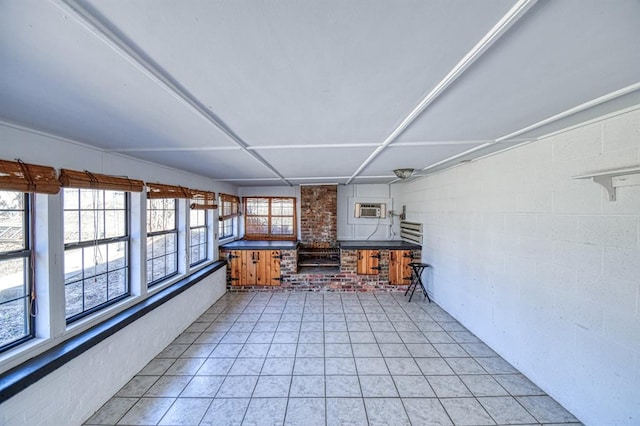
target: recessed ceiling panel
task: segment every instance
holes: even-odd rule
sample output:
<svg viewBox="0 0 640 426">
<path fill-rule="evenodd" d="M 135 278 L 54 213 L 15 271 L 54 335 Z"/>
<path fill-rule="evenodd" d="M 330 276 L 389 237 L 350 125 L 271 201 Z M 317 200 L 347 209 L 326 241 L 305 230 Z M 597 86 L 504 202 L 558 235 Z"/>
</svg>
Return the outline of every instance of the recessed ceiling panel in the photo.
<svg viewBox="0 0 640 426">
<path fill-rule="evenodd" d="M 105 149 L 164 147 L 205 147 L 234 145 L 221 132 L 125 59 L 52 2 L 42 2 L 36 6 L 33 2 L 2 2 L 0 13 L 0 119 L 23 125 Z"/>
<path fill-rule="evenodd" d="M 398 139 L 404 141 L 495 139 L 606 94 L 640 81 L 640 56 L 637 51 L 640 44 L 640 2 L 634 0 L 608 1 L 588 0 L 567 0 L 561 1 L 539 2 L 499 40 L 451 87 Z"/>
<path fill-rule="evenodd" d="M 289 149 L 285 150 L 279 149 L 259 150 L 257 152 L 287 178 L 306 177 L 325 177 L 350 176 L 369 155 L 375 150 L 371 147 L 364 148 L 327 148 Z"/>
<path fill-rule="evenodd" d="M 401 146 L 397 147 L 391 146 L 385 150 L 363 171 L 363 175 L 377 176 L 378 175 L 393 174 L 393 170 L 399 168 L 411 168 L 418 170 L 480 145 L 480 144 L 453 144 L 449 144 L 414 146 Z"/>
<path fill-rule="evenodd" d="M 90 3 L 101 20 L 124 35 L 212 110 L 249 145 L 313 144 L 381 142 L 414 107 L 421 96 L 433 87 L 513 5 L 513 0 L 439 2 L 406 0 L 354 2 L 338 0 L 300 1 L 296 0 L 276 1 L 255 0 L 245 1 L 116 2 L 95 0 Z"/>
<path fill-rule="evenodd" d="M 145 160 L 188 171 L 215 179 L 240 178 L 250 179 L 263 178 L 277 178 L 259 162 L 243 150 L 210 151 L 171 151 L 129 152 L 128 155 Z"/>
</svg>

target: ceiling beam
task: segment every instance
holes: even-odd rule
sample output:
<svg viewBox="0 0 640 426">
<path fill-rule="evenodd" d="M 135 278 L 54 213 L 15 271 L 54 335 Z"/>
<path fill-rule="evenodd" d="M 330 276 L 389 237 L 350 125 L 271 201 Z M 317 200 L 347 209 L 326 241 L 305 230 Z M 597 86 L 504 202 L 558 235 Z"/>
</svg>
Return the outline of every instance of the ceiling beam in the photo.
<svg viewBox="0 0 640 426">
<path fill-rule="evenodd" d="M 638 82 L 594 99 L 581 104 L 545 119 L 521 129 L 496 139 L 495 142 L 509 141 L 516 137 L 554 122 L 594 107 L 620 97 L 634 92 L 640 90 L 640 82 Z"/>
<path fill-rule="evenodd" d="M 415 119 L 419 116 L 484 53 L 514 24 L 538 1 L 536 0 L 519 0 L 498 22 L 450 71 L 418 104 L 360 166 L 348 180 L 347 185 L 354 180 L 383 150 L 397 139 Z"/>
<path fill-rule="evenodd" d="M 640 90 L 640 82 L 638 82 L 581 104 L 535 123 L 489 142 L 452 156 L 424 168 L 419 172 L 425 172 L 462 157 L 497 143 L 512 143 L 512 147 L 524 143 L 542 139 L 550 135 L 544 135 L 534 138 L 516 139 L 516 137 L 531 131 L 578 113 Z"/>
<path fill-rule="evenodd" d="M 248 149 L 248 144 L 243 140 L 216 115 L 177 81 L 165 70 L 137 48 L 122 35 L 118 35 L 106 24 L 75 0 L 51 0 L 53 4 L 74 18 L 82 25 L 108 46 L 174 97 L 190 108 L 217 128 L 249 155 L 255 159 L 287 185 L 292 186 L 290 182 L 267 161 L 257 153 Z"/>
</svg>

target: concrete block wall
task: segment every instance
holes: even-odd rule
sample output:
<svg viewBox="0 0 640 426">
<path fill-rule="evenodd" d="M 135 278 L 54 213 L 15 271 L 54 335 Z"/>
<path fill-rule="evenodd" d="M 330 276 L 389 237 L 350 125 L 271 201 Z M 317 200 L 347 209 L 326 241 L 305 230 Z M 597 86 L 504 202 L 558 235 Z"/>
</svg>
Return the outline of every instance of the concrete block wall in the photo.
<svg viewBox="0 0 640 426">
<path fill-rule="evenodd" d="M 0 424 L 13 426 L 28 425 L 74 426 L 82 424 L 151 360 L 226 292 L 226 268 L 222 268 L 184 292 L 113 335 L 0 405 Z"/>
<path fill-rule="evenodd" d="M 588 425 L 638 425 L 640 419 L 640 185 L 617 188 L 617 201 L 609 202 L 604 188 L 589 180 L 574 180 L 572 176 L 603 170 L 640 165 L 640 112 L 639 108 L 595 121 L 495 155 L 440 172 L 411 183 L 392 186 L 394 202 L 407 206 L 407 218 L 424 224 L 423 260 L 435 265 L 428 286 L 436 302 Z"/>
</svg>

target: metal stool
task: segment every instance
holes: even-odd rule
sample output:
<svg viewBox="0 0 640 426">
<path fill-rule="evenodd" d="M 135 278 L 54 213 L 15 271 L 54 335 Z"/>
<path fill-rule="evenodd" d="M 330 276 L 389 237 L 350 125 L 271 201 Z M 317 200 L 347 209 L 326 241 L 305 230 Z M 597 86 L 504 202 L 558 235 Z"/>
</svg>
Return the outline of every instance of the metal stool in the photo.
<svg viewBox="0 0 640 426">
<path fill-rule="evenodd" d="M 411 294 L 409 300 L 410 303 L 417 286 L 420 285 L 422 291 L 427 300 L 431 302 L 426 289 L 422 281 L 421 276 L 425 269 L 431 267 L 431 264 L 421 263 L 410 263 L 409 265 L 412 269 L 412 280 L 410 284 L 405 293 L 405 297 L 411 289 Z"/>
</svg>

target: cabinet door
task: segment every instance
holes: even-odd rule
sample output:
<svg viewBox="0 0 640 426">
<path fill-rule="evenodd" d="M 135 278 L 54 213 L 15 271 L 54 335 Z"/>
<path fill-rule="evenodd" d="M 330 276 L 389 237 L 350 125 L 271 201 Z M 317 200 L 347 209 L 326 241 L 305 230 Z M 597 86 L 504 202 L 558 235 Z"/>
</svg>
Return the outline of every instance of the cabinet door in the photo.
<svg viewBox="0 0 640 426">
<path fill-rule="evenodd" d="M 357 274 L 362 275 L 379 275 L 379 263 L 380 255 L 379 250 L 358 250 Z"/>
<path fill-rule="evenodd" d="M 242 255 L 244 251 L 234 250 L 235 251 L 230 251 L 228 256 L 230 273 L 231 285 L 241 285 L 242 265 Z"/>
<path fill-rule="evenodd" d="M 390 255 L 389 268 L 389 282 L 393 285 L 408 285 L 411 281 L 411 269 L 409 265 L 412 261 L 411 250 L 390 250 L 389 255 Z"/>
<path fill-rule="evenodd" d="M 274 250 L 270 251 L 265 251 L 266 257 L 265 261 L 267 264 L 268 278 L 266 281 L 266 285 L 280 285 L 281 277 L 281 252 L 278 250 Z"/>
<path fill-rule="evenodd" d="M 257 251 L 253 250 L 242 250 L 242 261 L 241 270 L 240 285 L 253 285 L 257 284 L 258 264 L 258 258 Z"/>
</svg>

